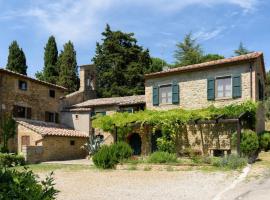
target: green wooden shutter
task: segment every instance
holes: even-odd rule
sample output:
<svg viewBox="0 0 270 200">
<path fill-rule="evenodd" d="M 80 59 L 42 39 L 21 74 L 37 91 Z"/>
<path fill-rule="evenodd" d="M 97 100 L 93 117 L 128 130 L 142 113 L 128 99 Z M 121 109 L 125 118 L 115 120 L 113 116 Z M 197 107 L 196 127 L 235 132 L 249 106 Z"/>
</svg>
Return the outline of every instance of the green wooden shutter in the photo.
<svg viewBox="0 0 270 200">
<path fill-rule="evenodd" d="M 213 78 L 208 78 L 207 81 L 207 99 L 210 100 L 214 100 L 215 98 L 215 79 Z"/>
<path fill-rule="evenodd" d="M 232 94 L 233 98 L 241 98 L 242 93 L 241 84 L 241 75 L 236 75 L 232 77 L 232 91 L 233 89 Z"/>
<path fill-rule="evenodd" d="M 175 81 L 174 81 L 172 85 L 172 103 L 175 104 L 179 104 L 179 83 Z"/>
<path fill-rule="evenodd" d="M 159 87 L 157 86 L 153 86 L 153 99 L 152 97 L 153 104 L 154 106 L 158 106 L 159 104 Z"/>
</svg>

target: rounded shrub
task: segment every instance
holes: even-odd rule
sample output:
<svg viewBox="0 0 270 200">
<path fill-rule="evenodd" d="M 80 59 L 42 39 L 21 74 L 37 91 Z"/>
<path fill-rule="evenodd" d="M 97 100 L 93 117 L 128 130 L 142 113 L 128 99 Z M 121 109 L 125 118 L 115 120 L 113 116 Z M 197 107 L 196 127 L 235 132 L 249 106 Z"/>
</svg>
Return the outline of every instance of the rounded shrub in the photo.
<svg viewBox="0 0 270 200">
<path fill-rule="evenodd" d="M 114 155 L 115 155 L 111 147 L 106 145 L 103 145 L 99 150 L 93 157 L 93 163 L 99 168 L 107 169 L 112 168 L 114 167 L 117 162 L 117 160 Z"/>
<path fill-rule="evenodd" d="M 258 152 L 259 148 L 259 139 L 257 135 L 254 131 L 250 130 L 245 130 L 242 132 L 241 145 L 240 143 L 241 152 L 246 156 L 249 158 L 253 158 L 257 157 Z"/>
<path fill-rule="evenodd" d="M 260 148 L 265 151 L 268 151 L 270 148 L 270 134 L 269 132 L 265 132 L 261 135 L 260 140 Z"/>
<path fill-rule="evenodd" d="M 5 153 L 0 153 L 0 166 L 7 167 L 11 167 L 15 166 L 20 165 L 20 166 L 25 165 L 25 160 L 23 156 L 22 155 L 18 155 Z"/>
<path fill-rule="evenodd" d="M 172 153 L 165 152 L 159 151 L 153 153 L 149 156 L 147 161 L 150 163 L 173 163 L 177 162 L 177 158 L 176 154 Z"/>
<path fill-rule="evenodd" d="M 114 158 L 116 158 L 117 162 L 121 161 L 122 160 L 130 158 L 132 155 L 133 151 L 129 144 L 128 144 L 124 142 L 118 142 L 114 144 L 110 147 L 112 150 L 113 155 L 114 153 Z"/>
</svg>

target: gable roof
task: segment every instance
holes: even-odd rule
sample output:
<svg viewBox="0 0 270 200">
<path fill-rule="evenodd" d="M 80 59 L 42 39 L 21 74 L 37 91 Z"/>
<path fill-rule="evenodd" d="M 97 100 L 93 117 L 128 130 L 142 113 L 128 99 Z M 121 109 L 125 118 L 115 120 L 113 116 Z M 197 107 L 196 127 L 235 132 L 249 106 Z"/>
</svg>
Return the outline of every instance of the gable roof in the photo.
<svg viewBox="0 0 270 200">
<path fill-rule="evenodd" d="M 145 79 L 158 77 L 172 74 L 179 73 L 187 72 L 192 71 L 202 70 L 207 69 L 213 67 L 228 65 L 233 64 L 239 64 L 247 62 L 251 62 L 260 57 L 262 63 L 264 76 L 266 76 L 264 61 L 262 52 L 254 52 L 247 54 L 233 57 L 216 60 L 202 63 L 184 66 L 179 67 L 170 69 L 165 71 L 155 72 L 156 73 L 145 74 Z"/>
<path fill-rule="evenodd" d="M 84 102 L 77 104 L 74 105 L 70 108 L 84 108 L 97 106 L 114 105 L 132 105 L 141 104 L 145 104 L 145 95 L 138 95 L 134 96 L 117 97 L 105 98 L 101 98 L 88 100 Z"/>
<path fill-rule="evenodd" d="M 0 73 L 4 73 L 9 75 L 16 76 L 16 77 L 26 79 L 36 83 L 44 85 L 55 88 L 66 91 L 67 89 L 67 88 L 47 82 L 43 81 L 33 78 L 29 77 L 29 76 L 18 73 L 7 69 L 1 68 L 0 69 Z"/>
<path fill-rule="evenodd" d="M 67 128 L 66 126 L 58 124 L 45 122 L 41 121 L 31 120 L 26 119 L 22 119 L 16 118 L 16 122 L 21 125 L 43 136 L 57 136 L 76 137 L 89 137 L 89 135 L 85 132 L 80 131 Z"/>
</svg>

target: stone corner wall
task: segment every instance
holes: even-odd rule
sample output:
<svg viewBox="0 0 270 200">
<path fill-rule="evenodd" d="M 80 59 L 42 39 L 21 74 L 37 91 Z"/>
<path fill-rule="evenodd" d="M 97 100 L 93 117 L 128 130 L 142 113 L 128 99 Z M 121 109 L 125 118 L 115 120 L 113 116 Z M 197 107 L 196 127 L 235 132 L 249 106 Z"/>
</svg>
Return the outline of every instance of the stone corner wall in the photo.
<svg viewBox="0 0 270 200">
<path fill-rule="evenodd" d="M 43 161 L 43 156 L 44 150 L 43 146 L 22 146 L 22 152 L 21 152 L 25 158 L 26 162 L 30 164 L 34 163 L 38 163 L 42 161 Z"/>
</svg>

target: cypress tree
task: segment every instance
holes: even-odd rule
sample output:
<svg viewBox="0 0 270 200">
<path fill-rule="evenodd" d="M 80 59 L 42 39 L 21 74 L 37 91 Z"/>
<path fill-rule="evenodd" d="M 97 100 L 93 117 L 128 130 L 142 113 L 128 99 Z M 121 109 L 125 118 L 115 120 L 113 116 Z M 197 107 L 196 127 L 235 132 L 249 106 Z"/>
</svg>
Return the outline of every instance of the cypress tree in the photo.
<svg viewBox="0 0 270 200">
<path fill-rule="evenodd" d="M 44 67 L 42 72 L 38 72 L 36 73 L 36 77 L 41 80 L 46 81 L 51 83 L 56 84 L 57 81 L 59 76 L 59 71 L 57 65 L 57 61 L 58 53 L 56 41 L 54 36 L 50 36 L 46 45 L 44 49 Z"/>
<path fill-rule="evenodd" d="M 13 41 L 9 47 L 9 51 L 8 60 L 7 64 L 6 69 L 19 73 L 25 75 L 27 75 L 27 70 L 26 59 L 25 55 L 23 51 L 19 46 L 17 42 L 18 41 Z"/>
<path fill-rule="evenodd" d="M 73 43 L 70 41 L 67 42 L 69 43 L 64 44 L 64 48 L 59 55 L 57 64 L 59 69 L 59 75 L 58 84 L 67 88 L 68 90 L 68 92 L 73 92 L 77 90 L 79 85 L 78 70 L 78 68 L 76 58 L 76 52 L 74 48 Z"/>
</svg>

